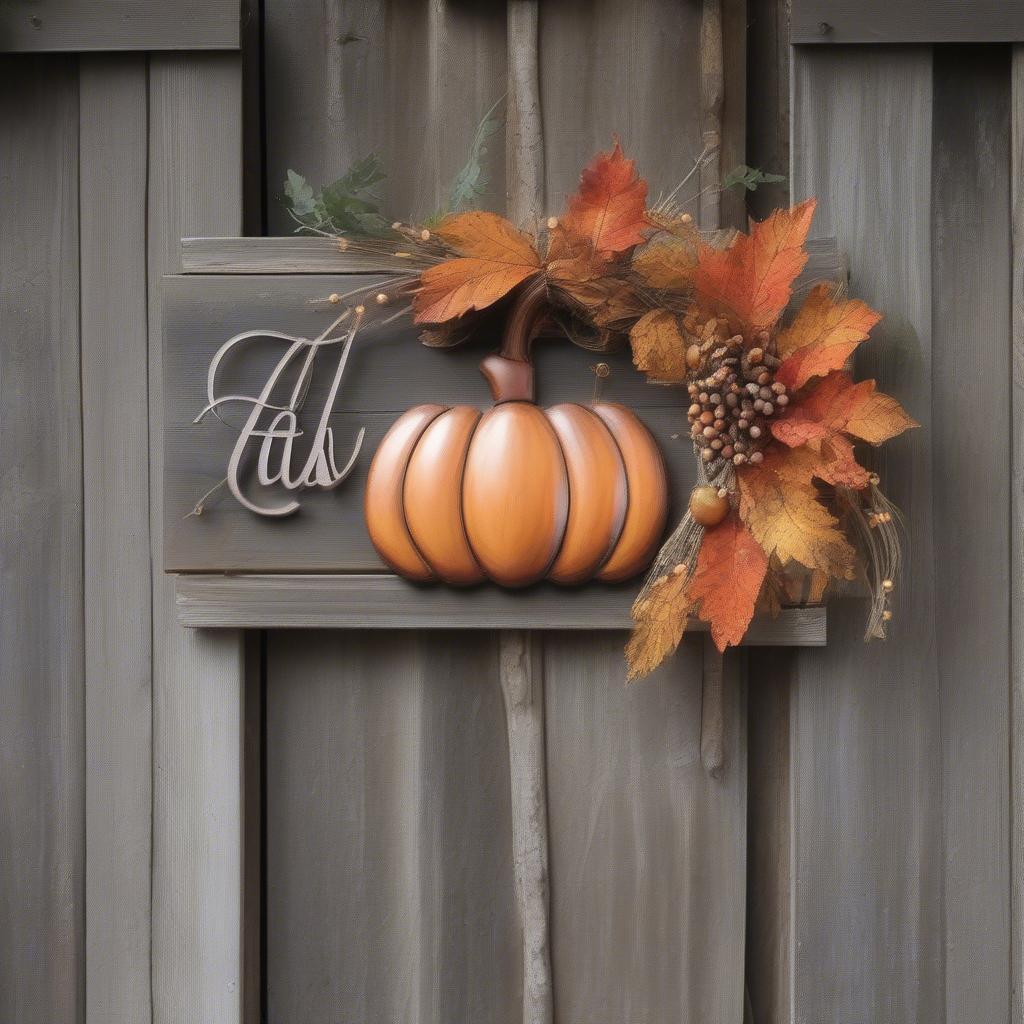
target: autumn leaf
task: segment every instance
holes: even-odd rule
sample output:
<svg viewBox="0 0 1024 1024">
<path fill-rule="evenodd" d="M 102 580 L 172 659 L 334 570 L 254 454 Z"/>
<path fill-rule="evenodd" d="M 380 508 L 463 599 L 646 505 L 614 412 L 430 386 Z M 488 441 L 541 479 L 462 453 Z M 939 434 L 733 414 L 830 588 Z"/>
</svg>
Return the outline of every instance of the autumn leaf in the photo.
<svg viewBox="0 0 1024 1024">
<path fill-rule="evenodd" d="M 684 290 L 691 286 L 693 273 L 698 263 L 700 248 L 700 238 L 696 229 L 691 229 L 687 237 L 672 235 L 661 235 L 634 253 L 630 268 L 650 287 L 660 289 Z"/>
<path fill-rule="evenodd" d="M 827 283 L 814 288 L 790 325 L 780 332 L 777 341 L 778 356 L 783 359 L 775 378 L 791 390 L 800 388 L 815 376 L 823 376 L 842 367 L 858 345 L 866 339 L 870 330 L 882 317 L 860 300 L 836 301 L 833 296 L 834 288 Z"/>
<path fill-rule="evenodd" d="M 640 316 L 649 308 L 621 276 L 606 273 L 607 265 L 594 265 L 589 256 L 557 261 L 548 265 L 547 272 L 549 284 L 585 310 L 588 317 L 597 327 L 604 327 Z"/>
<path fill-rule="evenodd" d="M 709 312 L 731 312 L 743 328 L 752 333 L 771 327 L 778 319 L 792 296 L 792 285 L 808 259 L 803 246 L 814 212 L 815 200 L 809 200 L 788 210 L 776 211 L 764 221 L 753 225 L 749 235 L 739 235 L 731 247 L 724 250 L 704 248 L 694 274 L 694 287 Z"/>
<path fill-rule="evenodd" d="M 874 444 L 879 444 L 918 424 L 908 416 L 896 400 L 877 391 L 875 381 L 870 380 L 854 383 L 846 373 L 832 371 L 812 391 L 790 406 L 782 417 L 772 422 L 771 429 L 776 439 L 793 448 L 842 432 L 848 433 Z"/>
<path fill-rule="evenodd" d="M 691 605 L 687 592 L 688 573 L 685 564 L 681 564 L 653 584 L 646 596 L 636 601 L 631 612 L 636 624 L 625 650 L 628 667 L 627 681 L 632 681 L 648 674 L 676 649 L 684 633 Z"/>
<path fill-rule="evenodd" d="M 634 364 L 653 381 L 663 383 L 679 383 L 685 380 L 687 372 L 685 355 L 687 346 L 676 315 L 668 310 L 658 309 L 650 311 L 640 318 L 629 332 Z"/>
<path fill-rule="evenodd" d="M 768 449 L 762 464 L 744 466 L 737 474 L 740 496 L 740 516 L 767 554 L 776 555 L 783 564 L 794 560 L 811 569 L 818 569 L 832 576 L 845 576 L 852 571 L 855 553 L 838 527 L 838 522 L 821 503 L 818 492 L 812 481 L 820 466 L 820 455 L 807 448 L 792 450 Z"/>
<path fill-rule="evenodd" d="M 835 434 L 821 443 L 822 462 L 814 474 L 820 479 L 834 486 L 842 486 L 858 490 L 867 487 L 870 480 L 870 472 L 857 462 L 852 444 L 843 434 Z"/>
<path fill-rule="evenodd" d="M 710 623 L 712 638 L 720 651 L 741 641 L 753 616 L 768 566 L 768 558 L 763 549 L 734 513 L 713 529 L 705 531 L 698 556 L 695 572 L 688 589 L 690 599 L 699 605 L 698 614 L 701 619 Z"/>
<path fill-rule="evenodd" d="M 648 224 L 645 214 L 647 185 L 637 174 L 634 161 L 625 158 L 617 140 L 611 152 L 598 154 L 582 173 L 579 191 L 570 198 L 568 214 L 560 220 L 559 229 L 568 237 L 586 241 L 591 252 L 602 258 L 624 251 L 644 240 L 643 230 Z"/>
<path fill-rule="evenodd" d="M 519 231 L 505 219 L 491 213 L 475 211 L 448 217 L 437 228 L 437 234 L 461 255 L 426 269 L 420 276 L 420 289 L 414 297 L 415 323 L 442 323 L 460 316 L 471 310 L 486 308 L 540 270 L 540 259 L 529 236 Z"/>
</svg>

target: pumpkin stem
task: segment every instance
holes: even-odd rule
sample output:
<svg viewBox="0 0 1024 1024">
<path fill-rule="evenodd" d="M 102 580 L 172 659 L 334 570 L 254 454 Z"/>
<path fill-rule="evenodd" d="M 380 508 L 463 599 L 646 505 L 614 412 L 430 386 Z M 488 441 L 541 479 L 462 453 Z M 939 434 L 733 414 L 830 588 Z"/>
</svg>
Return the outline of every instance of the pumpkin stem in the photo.
<svg viewBox="0 0 1024 1024">
<path fill-rule="evenodd" d="M 530 356 L 531 345 L 538 325 L 548 307 L 547 283 L 543 275 L 537 275 L 517 296 L 509 312 L 499 353 L 487 356 L 480 364 L 480 370 L 488 383 L 495 402 L 518 401 L 534 402 L 534 371 Z"/>
</svg>

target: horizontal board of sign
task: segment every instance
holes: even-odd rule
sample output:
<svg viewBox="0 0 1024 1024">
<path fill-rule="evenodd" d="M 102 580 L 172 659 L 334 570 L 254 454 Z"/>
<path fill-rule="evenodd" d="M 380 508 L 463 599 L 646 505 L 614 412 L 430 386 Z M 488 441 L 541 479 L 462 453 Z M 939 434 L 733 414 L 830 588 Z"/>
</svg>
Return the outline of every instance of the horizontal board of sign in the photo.
<svg viewBox="0 0 1024 1024">
<path fill-rule="evenodd" d="M 792 0 L 791 41 L 803 44 L 852 43 L 1014 42 L 1024 40 L 1024 7 L 1012 0 L 900 0 Z"/>
<path fill-rule="evenodd" d="M 182 238 L 182 272 L 186 274 L 259 274 L 396 273 L 408 272 L 408 263 L 397 257 L 361 254 L 340 249 L 338 240 L 318 237 L 296 236 L 256 238 Z M 810 283 L 822 280 L 845 280 L 847 275 L 845 257 L 839 253 L 834 237 L 808 241 L 809 261 L 798 282 L 797 292 Z"/>
<path fill-rule="evenodd" d="M 152 0 L 34 0 L 28 3 L 16 0 L 0 5 L 0 52 L 212 50 L 237 50 L 240 46 L 241 6 L 239 0 L 176 0 L 172 2 Z"/>
<path fill-rule="evenodd" d="M 593 585 L 577 597 L 553 585 L 541 585 L 521 592 L 489 587 L 458 589 L 442 586 L 419 586 L 389 575 L 318 576 L 268 575 L 182 575 L 175 581 L 178 617 L 185 626 L 211 628 L 428 628 L 628 629 L 632 624 L 629 611 L 637 585 Z M 748 645 L 824 646 L 826 639 L 826 609 L 816 607 L 784 609 L 776 618 L 756 618 L 743 642 Z M 693 619 L 689 628 L 697 633 L 707 631 L 707 624 Z"/>
<path fill-rule="evenodd" d="M 199 498 L 225 476 L 229 457 L 248 407 L 226 408 L 222 421 L 211 415 L 198 425 L 191 422 L 206 403 L 206 370 L 212 356 L 223 341 L 246 329 L 278 330 L 312 339 L 330 323 L 337 309 L 319 300 L 326 295 L 351 289 L 358 278 L 299 276 L 199 276 L 165 278 L 165 570 L 179 572 L 383 572 L 387 569 L 371 545 L 363 520 L 362 501 L 368 465 L 379 441 L 400 413 L 422 403 L 491 405 L 489 393 L 477 367 L 481 358 L 496 347 L 499 339 L 445 351 L 426 349 L 408 323 L 363 332 L 355 342 L 331 420 L 341 465 L 361 428 L 367 433 L 354 473 L 335 490 L 299 492 L 300 510 L 287 518 L 267 518 L 245 510 L 223 486 L 206 504 L 202 515 L 189 515 Z M 631 407 L 654 433 L 667 460 L 674 516 L 678 519 L 693 483 L 695 468 L 680 388 L 651 387 L 632 366 L 627 352 L 598 357 L 569 343 L 550 341 L 535 345 L 540 403 L 590 402 L 596 379 L 590 368 L 600 357 L 613 367 L 602 397 Z M 267 341 L 224 373 L 223 393 L 255 394 L 284 348 L 282 342 Z M 310 434 L 325 398 L 336 350 L 327 350 L 305 406 L 310 414 L 299 422 Z M 289 493 L 266 489 L 267 502 L 281 503 Z"/>
</svg>

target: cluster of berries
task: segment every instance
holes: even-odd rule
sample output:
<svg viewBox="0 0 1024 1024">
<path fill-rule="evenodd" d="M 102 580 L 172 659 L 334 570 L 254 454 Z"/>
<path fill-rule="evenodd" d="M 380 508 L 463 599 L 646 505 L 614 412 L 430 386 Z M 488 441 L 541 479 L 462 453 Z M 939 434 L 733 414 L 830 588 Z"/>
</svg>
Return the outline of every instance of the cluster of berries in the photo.
<svg viewBox="0 0 1024 1024">
<path fill-rule="evenodd" d="M 780 361 L 768 351 L 770 337 L 766 331 L 758 335 L 753 346 L 746 349 L 744 338 L 738 334 L 722 339 L 717 334 L 722 321 L 709 321 L 704 330 L 705 340 L 690 345 L 685 358 L 692 377 L 687 387 L 691 402 L 688 415 L 693 441 L 700 447 L 702 458 L 709 463 L 721 458 L 739 466 L 747 461 L 755 465 L 763 460 L 762 450 L 771 438 L 767 422 L 787 406 L 789 399 L 786 386 L 773 378 Z"/>
</svg>

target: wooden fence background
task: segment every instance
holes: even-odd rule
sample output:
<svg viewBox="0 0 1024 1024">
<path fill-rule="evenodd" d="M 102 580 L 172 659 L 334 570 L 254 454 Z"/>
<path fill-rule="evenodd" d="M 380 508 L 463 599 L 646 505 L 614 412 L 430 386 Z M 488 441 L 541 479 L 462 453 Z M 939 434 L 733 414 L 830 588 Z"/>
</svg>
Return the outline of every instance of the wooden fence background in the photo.
<svg viewBox="0 0 1024 1024">
<path fill-rule="evenodd" d="M 916 0 L 891 16 L 881 7 L 794 0 L 792 48 L 786 4 L 772 0 L 495 2 L 266 0 L 241 11 L 230 2 L 148 4 L 17 0 L 0 8 L 0 309 L 0 939 L 0 1020 L 18 1022 L 278 1022 L 518 1020 L 522 976 L 511 877 L 506 752 L 493 634 L 183 631 L 161 554 L 162 275 L 178 270 L 181 236 L 289 231 L 277 197 L 289 165 L 319 183 L 374 149 L 388 167 L 387 208 L 404 217 L 436 208 L 484 110 L 508 90 L 510 129 L 492 140 L 488 207 L 556 213 L 584 161 L 617 131 L 657 191 L 672 186 L 699 152 L 714 98 L 701 74 L 701 38 L 721 13 L 724 62 L 723 170 L 742 161 L 789 173 L 793 199 L 819 195 L 818 236 L 835 235 L 849 258 L 852 290 L 887 313 L 864 364 L 925 426 L 892 446 L 878 468 L 909 517 L 910 563 L 890 644 L 863 647 L 856 605 L 831 608 L 827 649 L 752 652 L 728 689 L 727 773 L 713 780 L 699 763 L 700 647 L 689 646 L 652 682 L 623 690 L 619 634 L 549 635 L 544 641 L 555 1020 L 560 1024 L 719 1022 L 942 1022 L 1022 1021 L 1021 715 L 1022 433 L 1024 82 L 1024 14 L 1016 3 L 968 9 Z M 264 928 L 251 901 L 258 850 L 241 827 L 261 801 L 265 799 Z M 264 722 L 263 780 L 243 769 Z M 778 187 L 749 197 L 759 215 L 788 196 Z M 539 106 L 523 108 L 518 83 L 536 73 Z M 738 224 L 742 201 L 731 195 L 720 216 Z"/>
</svg>

